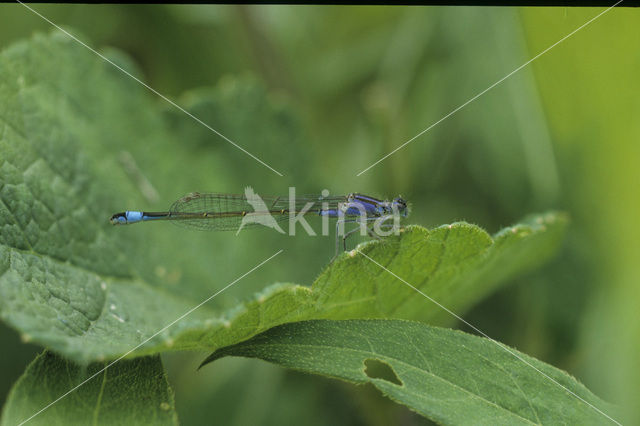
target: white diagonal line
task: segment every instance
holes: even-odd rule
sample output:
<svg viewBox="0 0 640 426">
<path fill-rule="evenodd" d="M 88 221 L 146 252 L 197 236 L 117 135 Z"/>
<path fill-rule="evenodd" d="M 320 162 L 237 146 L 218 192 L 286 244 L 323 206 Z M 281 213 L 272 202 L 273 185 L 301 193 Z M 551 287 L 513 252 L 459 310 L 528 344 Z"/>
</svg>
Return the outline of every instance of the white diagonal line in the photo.
<svg viewBox="0 0 640 426">
<path fill-rule="evenodd" d="M 240 150 L 272 171 L 282 177 L 283 176 L 280 172 L 273 168 L 257 157 L 200 119 L 192 114 L 182 107 L 167 97 L 151 87 L 109 59 L 82 41 L 47 18 L 20 0 L 15 0 L 20 4 L 62 32 L 78 43 L 86 48 L 146 88 L 188 116 Z"/>
<path fill-rule="evenodd" d="M 284 251 L 281 249 L 270 257 L 254 267 L 250 270 L 233 281 L 229 284 L 206 299 L 188 311 L 136 346 L 117 359 L 112 362 L 77 385 L 41 409 L 19 424 L 20 426 L 26 423 L 82 386 L 115 364 L 120 361 L 139 348 L 172 326 L 227 289 Z"/>
<path fill-rule="evenodd" d="M 387 154 L 357 174 L 356 176 L 359 176 L 398 151 L 439 124 L 471 103 L 528 65 L 549 51 L 553 48 L 567 39 L 621 3 L 624 0 L 618 0 L 617 2 L 586 22 L 576 29 L 539 53 L 535 56 L 506 75 L 453 110 L 410 139 Z"/>
<path fill-rule="evenodd" d="M 496 341 L 479 329 L 465 320 L 461 317 L 432 298 L 391 271 L 370 257 L 359 250 L 355 251 L 360 254 L 402 282 L 435 304 L 442 309 L 480 334 L 494 343 L 499 347 L 518 359 L 557 385 L 576 398 L 583 402 L 596 411 L 605 417 L 618 425 L 622 426 L 620 423 L 596 407 L 578 395 L 561 384 L 550 376 L 543 372 L 526 360 L 512 350 Z"/>
</svg>

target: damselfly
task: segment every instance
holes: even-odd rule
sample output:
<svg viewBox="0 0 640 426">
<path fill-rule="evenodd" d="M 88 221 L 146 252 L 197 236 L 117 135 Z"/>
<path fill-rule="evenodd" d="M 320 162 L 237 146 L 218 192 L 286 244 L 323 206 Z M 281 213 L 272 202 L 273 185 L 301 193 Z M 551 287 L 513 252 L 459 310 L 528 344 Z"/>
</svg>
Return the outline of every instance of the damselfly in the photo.
<svg viewBox="0 0 640 426">
<path fill-rule="evenodd" d="M 359 222 L 362 227 L 372 237 L 379 238 L 374 225 L 378 225 L 377 229 L 394 227 L 386 222 L 392 218 L 397 225 L 399 217 L 406 217 L 409 211 L 405 200 L 399 197 L 389 201 L 355 193 L 344 196 L 304 196 L 298 197 L 280 196 L 276 197 L 256 195 L 248 188 L 246 194 L 192 193 L 178 200 L 166 212 L 127 211 L 115 214 L 110 218 L 110 222 L 115 225 L 131 224 L 140 222 L 165 220 L 194 229 L 222 231 L 238 230 L 245 228 L 254 228 L 259 225 L 279 228 L 278 224 L 294 217 L 313 215 L 336 219 L 336 254 L 339 250 L 339 240 L 341 236 L 346 251 L 346 238 L 361 228 L 360 226 L 346 233 L 340 231 L 346 223 Z"/>
</svg>

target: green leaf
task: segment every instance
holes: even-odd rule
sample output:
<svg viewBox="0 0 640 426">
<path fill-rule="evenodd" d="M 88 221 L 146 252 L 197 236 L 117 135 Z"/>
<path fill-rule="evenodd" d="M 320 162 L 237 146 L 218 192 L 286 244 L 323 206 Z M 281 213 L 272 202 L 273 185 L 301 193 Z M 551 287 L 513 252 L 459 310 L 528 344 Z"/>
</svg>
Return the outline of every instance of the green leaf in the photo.
<svg viewBox="0 0 640 426">
<path fill-rule="evenodd" d="M 206 297 L 186 299 L 183 294 L 195 289 L 208 296 L 231 282 L 217 278 L 231 268 L 210 268 L 212 248 L 227 247 L 237 265 L 244 254 L 237 238 L 215 235 L 216 239 L 229 238 L 229 244 L 212 244 L 210 235 L 193 233 L 186 236 L 167 224 L 113 228 L 107 221 L 115 206 L 149 204 L 162 210 L 166 205 L 155 204 L 141 177 L 150 173 L 150 181 L 163 183 L 163 200 L 185 187 L 193 190 L 195 181 L 219 182 L 219 175 L 233 169 L 225 157 L 196 143 L 191 152 L 176 142 L 203 132 L 184 114 L 166 114 L 145 89 L 59 32 L 18 44 L 0 54 L 0 97 L 5 100 L 0 107 L 0 271 L 0 318 L 20 332 L 23 340 L 36 342 L 80 363 L 114 359 L 144 342 Z M 396 318 L 446 323 L 452 317 L 362 255 L 345 253 L 322 272 L 311 287 L 281 283 L 266 288 L 249 301 L 221 311 L 203 306 L 140 347 L 132 356 L 150 355 L 169 350 L 210 350 L 240 342 L 281 323 L 311 319 Z M 359 250 L 450 309 L 460 314 L 516 275 L 537 266 L 550 257 L 561 242 L 567 221 L 564 214 L 552 212 L 531 217 L 492 236 L 477 226 L 462 222 L 431 229 L 409 225 L 401 235 L 365 244 Z M 215 115 L 235 92 L 256 111 L 269 110 L 264 93 L 235 81 L 193 96 L 203 119 L 220 128 L 246 128 L 238 114 L 226 118 L 234 123 L 211 122 L 207 110 Z M 121 53 L 109 52 L 110 57 L 138 74 Z M 179 267 L 172 282 L 163 271 L 167 264 Z M 267 253 L 236 273 L 237 277 L 267 257 Z M 286 122 L 286 114 L 274 112 L 274 117 Z M 287 256 L 295 259 L 294 253 L 285 252 L 274 263 Z M 185 164 L 199 173 L 187 173 Z M 275 129 L 263 132 L 278 135 Z"/>
<path fill-rule="evenodd" d="M 28 425 L 111 424 L 144 425 L 148 424 L 167 425 L 177 425 L 178 421 L 175 409 L 173 392 L 169 386 L 160 358 L 155 356 L 117 362 L 30 420 Z M 11 391 L 3 411 L 1 426 L 16 425 L 26 420 L 84 381 L 104 368 L 105 364 L 101 363 L 92 364 L 87 367 L 81 367 L 65 360 L 49 352 L 44 352 L 31 363 Z"/>
<path fill-rule="evenodd" d="M 588 389 L 564 372 L 495 341 L 453 330 L 429 326 L 423 323 L 395 320 L 360 320 L 338 321 L 319 320 L 286 324 L 274 328 L 238 344 L 217 350 L 203 364 L 228 356 L 238 356 L 258 358 L 301 371 L 334 377 L 358 384 L 371 383 L 392 399 L 439 423 L 447 424 L 603 424 L 610 422 L 613 408 L 591 393 Z"/>
</svg>

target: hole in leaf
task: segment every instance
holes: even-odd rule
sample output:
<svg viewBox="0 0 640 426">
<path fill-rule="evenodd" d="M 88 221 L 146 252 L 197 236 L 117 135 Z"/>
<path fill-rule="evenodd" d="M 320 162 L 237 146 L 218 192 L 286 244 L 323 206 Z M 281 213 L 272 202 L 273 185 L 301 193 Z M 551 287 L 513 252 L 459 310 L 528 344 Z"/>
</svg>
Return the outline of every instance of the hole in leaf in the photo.
<svg viewBox="0 0 640 426">
<path fill-rule="evenodd" d="M 403 384 L 393 370 L 390 365 L 385 362 L 379 360 L 373 359 L 366 359 L 364 362 L 365 368 L 365 373 L 368 377 L 372 378 L 385 380 L 394 384 L 401 386 L 403 386 Z"/>
</svg>

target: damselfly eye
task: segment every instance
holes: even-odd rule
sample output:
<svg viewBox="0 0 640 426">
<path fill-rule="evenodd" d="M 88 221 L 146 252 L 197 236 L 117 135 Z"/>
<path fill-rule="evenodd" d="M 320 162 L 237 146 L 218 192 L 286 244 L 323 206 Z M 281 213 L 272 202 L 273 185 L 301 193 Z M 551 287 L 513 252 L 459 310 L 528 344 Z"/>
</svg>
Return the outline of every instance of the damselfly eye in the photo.
<svg viewBox="0 0 640 426">
<path fill-rule="evenodd" d="M 399 197 L 398 197 L 394 199 L 394 203 L 396 203 L 399 207 L 406 208 L 407 205 L 405 200 L 403 198 Z"/>
</svg>

